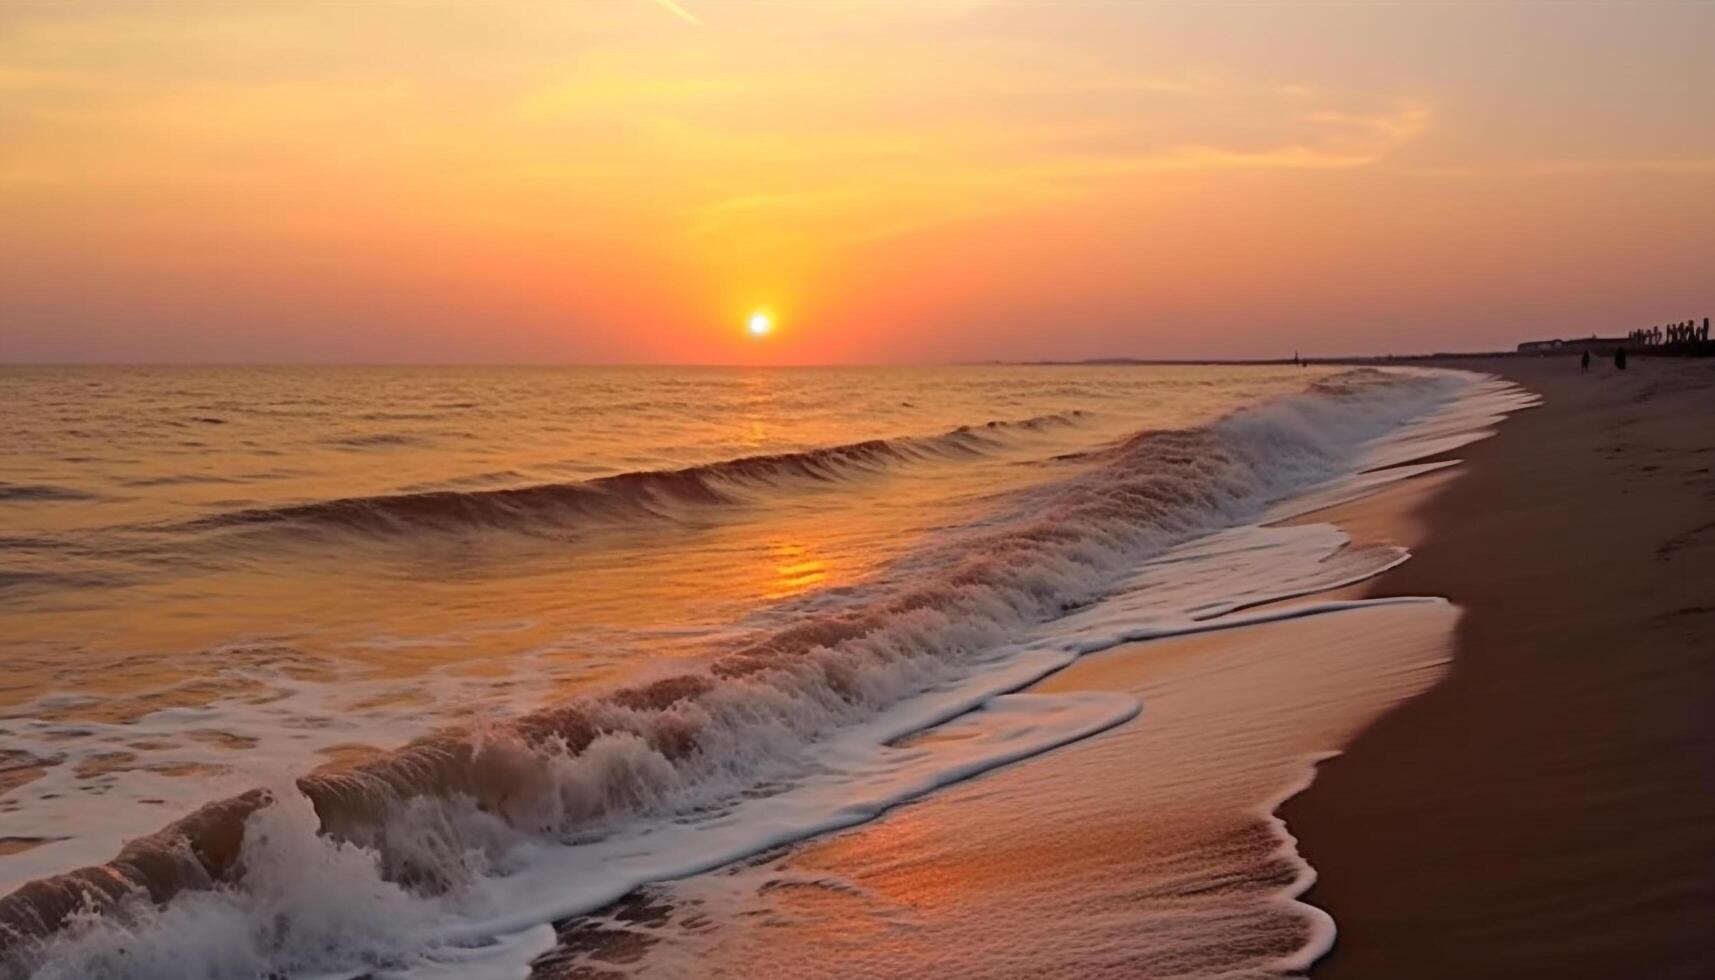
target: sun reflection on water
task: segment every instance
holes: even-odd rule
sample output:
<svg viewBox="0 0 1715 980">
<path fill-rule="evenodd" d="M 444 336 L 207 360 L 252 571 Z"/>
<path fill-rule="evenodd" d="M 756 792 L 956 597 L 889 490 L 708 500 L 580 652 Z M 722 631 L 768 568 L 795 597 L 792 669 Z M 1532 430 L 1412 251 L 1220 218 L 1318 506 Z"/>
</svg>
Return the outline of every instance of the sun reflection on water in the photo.
<svg viewBox="0 0 1715 980">
<path fill-rule="evenodd" d="M 766 599 L 777 599 L 789 597 L 822 585 L 828 577 L 828 567 L 824 561 L 813 556 L 807 545 L 781 542 L 770 545 L 770 552 L 777 564 L 771 590 L 763 594 Z"/>
</svg>

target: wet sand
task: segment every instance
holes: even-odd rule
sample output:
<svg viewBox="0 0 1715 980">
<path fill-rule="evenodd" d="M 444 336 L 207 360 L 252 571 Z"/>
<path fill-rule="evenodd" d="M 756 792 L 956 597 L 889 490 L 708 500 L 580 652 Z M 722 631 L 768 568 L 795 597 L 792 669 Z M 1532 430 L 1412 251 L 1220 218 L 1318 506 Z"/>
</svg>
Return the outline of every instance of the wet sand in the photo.
<svg viewBox="0 0 1715 980">
<path fill-rule="evenodd" d="M 1623 375 L 1600 363 L 1586 376 L 1567 358 L 1455 364 L 1503 375 L 1545 396 L 1543 406 L 1513 415 L 1494 439 L 1463 449 L 1461 475 L 1419 505 L 1412 523 L 1428 529 L 1411 561 L 1369 585 L 1368 594 L 1441 594 L 1464 607 L 1451 673 L 1443 683 L 1374 723 L 1281 812 L 1321 877 L 1307 900 L 1333 913 L 1341 931 L 1336 949 L 1313 971 L 1317 977 L 1703 977 L 1715 975 L 1715 790 L 1715 362 L 1636 359 Z"/>
<path fill-rule="evenodd" d="M 1300 970 L 1325 940 L 1322 908 L 1339 928 L 1334 950 L 1310 968 L 1314 977 L 1700 977 L 1714 975 L 1715 865 L 1715 362 L 1637 360 L 1624 376 L 1559 360 L 1457 363 L 1503 375 L 1546 397 L 1543 405 L 1513 414 L 1494 438 L 1450 453 L 1465 463 L 1296 520 L 1339 524 L 1356 542 L 1405 544 L 1415 558 L 1368 583 L 1291 602 L 1390 596 L 1448 596 L 1457 606 L 1379 608 L 1124 646 L 1085 658 L 1033 690 L 1126 690 L 1143 700 L 1143 716 L 1112 731 L 923 798 L 864 826 L 651 892 L 649 917 L 622 910 L 562 926 L 562 951 L 538 963 L 539 980 L 612 976 L 644 957 L 658 976 L 1258 977 Z M 1277 812 L 1318 880 L 1301 895 L 1303 866 L 1270 843 L 1270 807 L 1300 788 Z M 1344 745 L 1304 790 L 1310 759 Z"/>
<path fill-rule="evenodd" d="M 621 905 L 561 925 L 559 949 L 536 963 L 535 980 L 620 980 L 624 966 L 642 964 L 641 975 L 664 978 L 790 977 L 800 980 L 851 978 L 1208 978 L 1262 980 L 1311 962 L 1331 937 L 1326 915 L 1292 901 L 1309 879 L 1271 812 L 1275 803 L 1309 779 L 1316 759 L 1387 708 L 1433 684 L 1444 669 L 1459 611 L 1444 601 L 1364 608 L 1124 646 L 1089 655 L 1030 689 L 1037 696 L 1096 690 L 1133 694 L 1144 703 L 1144 716 L 1091 738 L 948 788 L 893 810 L 877 821 L 703 875 L 643 890 Z M 936 728 L 909 744 L 921 747 L 966 734 Z"/>
<path fill-rule="evenodd" d="M 1107 732 L 917 799 L 871 823 L 751 859 L 707 875 L 645 888 L 613 908 L 560 923 L 558 949 L 536 962 L 534 980 L 616 980 L 628 968 L 656 977 L 1031 977 L 1261 980 L 1305 968 L 1327 949 L 1333 930 L 1325 913 L 1296 901 L 1315 873 L 1297 855 L 1273 810 L 1313 778 L 1316 761 L 1348 742 L 1372 720 L 1435 684 L 1451 658 L 1459 609 L 1440 599 L 1374 605 L 1125 645 L 1088 655 L 1029 689 L 1036 697 L 1093 691 L 1124 693 L 1142 702 L 1142 715 Z M 1413 515 L 1451 479 L 1444 471 L 1407 480 L 1363 501 L 1313 513 L 1288 523 L 1340 523 L 1359 545 L 1381 540 L 1411 546 L 1428 531 Z M 1323 600 L 1361 598 L 1362 586 L 1269 604 L 1274 608 L 1324 609 Z M 968 736 L 949 725 L 907 742 L 913 748 Z"/>
</svg>

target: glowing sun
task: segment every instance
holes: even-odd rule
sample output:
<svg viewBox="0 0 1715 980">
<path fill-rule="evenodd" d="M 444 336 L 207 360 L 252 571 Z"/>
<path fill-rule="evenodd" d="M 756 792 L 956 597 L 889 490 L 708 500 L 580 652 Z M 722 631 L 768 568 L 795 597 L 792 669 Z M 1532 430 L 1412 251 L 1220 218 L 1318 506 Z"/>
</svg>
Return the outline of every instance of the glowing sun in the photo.
<svg viewBox="0 0 1715 980">
<path fill-rule="evenodd" d="M 773 329 L 773 320 L 767 313 L 758 311 L 752 314 L 748 321 L 748 332 L 755 337 L 762 337 L 768 335 Z"/>
</svg>

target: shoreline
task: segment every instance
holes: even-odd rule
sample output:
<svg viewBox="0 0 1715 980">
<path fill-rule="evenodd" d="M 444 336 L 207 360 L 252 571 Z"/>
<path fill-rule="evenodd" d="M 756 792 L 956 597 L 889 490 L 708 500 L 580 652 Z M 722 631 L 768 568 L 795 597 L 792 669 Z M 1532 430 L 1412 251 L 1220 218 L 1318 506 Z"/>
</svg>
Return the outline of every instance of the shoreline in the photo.
<svg viewBox="0 0 1715 980">
<path fill-rule="evenodd" d="M 1715 726 L 1703 720 L 1715 691 L 1702 651 L 1715 621 L 1706 572 L 1715 565 L 1715 433 L 1715 365 L 1638 363 L 1629 375 L 1550 362 L 1525 370 L 1510 361 L 1489 370 L 1547 398 L 1545 405 L 1512 413 L 1492 438 L 1410 462 L 1465 461 L 1447 470 L 1424 468 L 1372 494 L 1262 525 L 1333 524 L 1351 537 L 1322 561 L 1382 544 L 1408 547 L 1414 560 L 1363 579 L 1253 604 L 1356 606 L 1131 642 L 1087 655 L 1015 697 L 1111 692 L 1141 699 L 1145 718 L 897 806 L 873 821 L 635 894 L 583 920 L 627 920 L 626 906 L 661 899 L 664 955 L 723 901 L 766 928 L 737 935 L 733 975 L 753 975 L 795 944 L 820 970 L 839 963 L 815 959 L 836 936 L 848 968 L 904 976 L 952 964 L 969 976 L 1053 975 L 1204 976 L 1171 959 L 1188 944 L 1221 976 L 1334 975 L 1633 975 L 1649 951 L 1645 976 L 1703 975 L 1711 961 L 1699 943 L 1712 903 L 1701 874 L 1715 852 L 1715 790 L 1706 785 Z M 615 950 L 560 921 L 562 947 L 538 963 L 537 977 L 578 977 Z M 977 715 L 901 742 L 903 752 L 936 752 L 983 733 Z M 888 959 L 871 959 L 883 938 L 897 941 Z M 1425 724 L 1416 706 L 1444 702 Z M 711 964 L 696 954 L 688 977 Z"/>
<path fill-rule="evenodd" d="M 1637 360 L 1625 376 L 1604 368 L 1581 377 L 1572 361 L 1474 364 L 1543 396 L 1544 404 L 1511 414 L 1492 437 L 1439 456 L 1464 462 L 1282 523 L 1334 523 L 1359 543 L 1408 546 L 1413 559 L 1360 584 L 1315 595 L 1320 600 L 1444 595 L 1459 609 L 1444 648 L 1434 682 L 1380 693 L 1347 729 L 1324 728 L 1319 753 L 1313 740 L 1253 807 L 1254 826 L 1277 822 L 1300 871 L 1274 877 L 1276 909 L 1297 912 L 1297 952 L 1245 977 L 1307 972 L 1318 977 L 1708 976 L 1715 961 L 1703 936 L 1715 898 L 1706 882 L 1715 843 L 1715 733 L 1715 664 L 1701 654 L 1715 630 L 1708 571 L 1715 568 L 1715 436 L 1695 423 L 1715 417 L 1715 364 Z M 1299 656 L 1355 634 L 1339 627 L 1307 644 L 1288 635 L 1324 617 L 1279 624 L 1132 644 L 1088 656 L 1029 690 L 1137 689 L 1144 717 L 1104 734 L 912 802 L 872 822 L 695 883 L 719 896 L 791 895 L 742 907 L 771 928 L 756 947 L 740 936 L 736 961 L 751 967 L 810 961 L 804 976 L 865 966 L 876 976 L 911 975 L 910 965 L 980 974 L 985 942 L 1053 954 L 1029 959 L 1030 975 L 1082 976 L 1080 922 L 1120 917 L 1136 955 L 1119 975 L 1196 976 L 1150 954 L 1159 937 L 1132 906 L 1091 904 L 1116 870 L 1148 899 L 1157 867 L 1185 868 L 1159 838 L 1183 828 L 1177 805 L 1142 810 L 1122 786 L 1170 756 L 1103 747 L 1171 736 L 1177 721 L 1163 713 L 1191 688 L 1161 681 L 1179 663 L 1246 647 Z M 1306 729 L 1347 710 L 1348 680 L 1288 709 Z M 603 945 L 601 923 L 561 934 L 571 948 Z M 1231 941 L 1281 942 L 1282 919 Z M 675 914 L 666 910 L 653 942 L 673 943 Z M 554 980 L 569 963 L 550 956 L 534 976 Z M 1370 646 L 1389 629 L 1381 618 L 1355 638 Z M 990 915 L 979 930 L 967 926 L 960 908 Z M 1076 760 L 1107 751 L 1111 765 L 1092 769 Z"/>
<path fill-rule="evenodd" d="M 750 976 L 782 970 L 799 977 L 854 975 L 1265 977 L 1306 971 L 1334 945 L 1339 924 L 1307 897 L 1321 870 L 1305 860 L 1281 812 L 1318 778 L 1318 767 L 1382 714 L 1433 685 L 1446 670 L 1461 609 L 1440 597 L 1362 599 L 1370 579 L 1261 603 L 1285 616 L 1125 643 L 1084 656 L 1020 692 L 1027 698 L 1102 693 L 1137 697 L 1143 717 L 1086 739 L 910 801 L 869 822 L 694 878 L 644 888 L 630 902 L 650 910 L 646 925 L 623 907 L 559 922 L 557 949 L 536 962 L 535 980 L 576 978 L 611 958 L 646 957 L 653 976 Z M 1419 502 L 1458 478 L 1452 471 L 1428 469 L 1361 497 L 1267 524 L 1291 532 L 1334 525 L 1351 538 L 1338 554 L 1389 544 L 1413 547 L 1425 530 L 1410 519 Z M 949 726 L 905 740 L 909 752 L 958 735 Z"/>
<path fill-rule="evenodd" d="M 1340 927 L 1338 943 L 1312 971 L 1316 977 L 1707 976 L 1715 969 L 1707 932 L 1715 899 L 1715 662 L 1710 656 L 1715 626 L 1715 364 L 1638 358 L 1624 375 L 1604 365 L 1582 376 L 1571 361 L 1510 359 L 1454 366 L 1490 371 L 1542 395 L 1544 404 L 1511 417 L 1494 437 L 1456 452 L 1466 462 L 1449 484 L 1417 501 L 1411 518 L 1428 529 L 1409 562 L 1364 586 L 1363 595 L 1446 594 L 1462 607 L 1451 671 L 1439 685 L 1388 712 L 1359 735 L 1280 811 L 1320 878 L 1303 899 L 1331 913 Z"/>
<path fill-rule="evenodd" d="M 1318 872 L 1304 861 L 1277 809 L 1314 779 L 1317 763 L 1380 713 L 1434 684 L 1445 671 L 1459 609 L 1439 599 L 1377 605 L 1126 644 L 1089 654 L 1024 690 L 1025 697 L 1128 693 L 1143 702 L 1142 718 L 896 806 L 874 820 L 698 875 L 641 888 L 617 906 L 557 923 L 555 949 L 535 961 L 531 980 L 586 980 L 625 963 L 662 978 L 789 976 L 802 979 L 851 977 L 1156 977 L 1263 980 L 1306 970 L 1336 939 L 1337 923 L 1303 898 Z M 929 730 L 904 743 L 908 752 L 967 737 L 956 728 Z"/>
<path fill-rule="evenodd" d="M 961 613 L 975 611 L 979 624 L 1015 609 L 1021 618 L 1044 606 L 1043 590 L 1069 588 L 1054 574 L 1060 565 L 1085 569 L 1071 549 L 1094 548 L 1100 566 L 1101 550 L 1112 545 L 1110 534 L 1130 528 L 1132 534 L 1188 537 L 1190 550 L 1207 552 L 1163 562 L 1158 570 L 1137 569 L 1150 584 L 1137 594 L 1178 596 L 1157 610 L 1169 620 L 1167 628 L 1145 622 L 1142 626 L 1110 619 L 1126 605 L 1120 601 L 1112 608 L 1092 602 L 1080 628 L 1089 634 L 1075 642 L 1070 635 L 1056 639 L 1056 656 L 1121 641 L 1125 637 L 1159 636 L 1161 631 L 1187 632 L 1181 622 L 1194 622 L 1209 614 L 1212 599 L 1218 605 L 1247 598 L 1308 594 L 1311 583 L 1356 582 L 1359 567 L 1375 570 L 1376 563 L 1399 557 L 1371 552 L 1343 552 L 1344 536 L 1325 528 L 1263 533 L 1260 529 L 1233 529 L 1244 541 L 1210 543 L 1191 530 L 1223 523 L 1227 510 L 1252 514 L 1287 488 L 1304 483 L 1309 476 L 1341 468 L 1330 455 L 1340 446 L 1352 451 L 1368 437 L 1397 427 L 1402 419 L 1415 416 L 1445 399 L 1451 386 L 1430 383 L 1402 385 L 1360 372 L 1336 374 L 1302 390 L 1282 391 L 1283 408 L 1262 401 L 1252 414 L 1248 410 L 1219 417 L 1212 432 L 1196 428 L 1188 436 L 1173 429 L 1147 430 L 1123 443 L 1124 449 L 1074 478 L 1046 485 L 1071 502 L 1056 511 L 1064 526 L 1038 532 L 1036 508 L 1026 508 L 1020 521 L 1024 529 L 998 548 L 1006 560 L 953 566 L 961 570 L 940 592 L 932 587 L 941 579 L 911 585 L 903 628 L 911 631 L 911 650 L 920 650 L 929 641 L 950 643 L 950 651 L 973 641 Z M 121 898 L 120 890 L 138 882 L 149 889 L 149 897 L 162 903 L 180 891 L 209 890 L 209 884 L 254 879 L 264 887 L 220 890 L 236 907 L 238 919 L 262 926 L 256 933 L 242 933 L 234 942 L 258 962 L 322 954 L 308 943 L 273 958 L 273 940 L 264 930 L 279 917 L 266 904 L 275 900 L 266 876 L 277 867 L 295 867 L 304 851 L 319 853 L 344 837 L 358 837 L 380 821 L 363 824 L 372 800 L 389 806 L 399 785 L 408 791 L 427 786 L 448 796 L 476 796 L 483 803 L 509 807 L 520 786 L 529 793 L 545 787 L 550 801 L 563 799 L 559 769 L 547 768 L 549 778 L 532 781 L 539 771 L 529 764 L 489 766 L 481 740 L 420 739 L 384 761 L 295 780 L 297 792 L 284 792 L 293 805 L 273 808 L 256 825 L 264 832 L 253 839 L 247 832 L 248 814 L 267 800 L 258 793 L 197 810 L 191 817 L 168 826 L 165 832 L 126 843 L 117 859 L 54 878 L 39 879 L 0 902 L 7 923 L 18 923 L 11 937 L 22 956 L 35 954 L 24 946 L 31 936 L 56 934 L 65 902 L 91 904 L 87 896 Z M 657 781 L 672 789 L 679 770 L 665 772 L 650 755 L 686 745 L 681 715 L 690 714 L 692 723 L 706 716 L 676 709 L 708 688 L 678 686 L 674 677 L 636 689 L 620 689 L 627 698 L 616 702 L 626 714 L 619 716 L 618 757 L 598 754 L 590 768 L 596 778 L 571 784 L 581 794 L 586 788 L 652 791 Z M 1059 711 L 1068 705 L 1013 698 L 987 715 L 995 723 L 984 735 L 996 750 L 1016 759 L 1042 738 L 1050 709 Z M 604 732 L 579 711 L 524 716 L 516 729 L 532 735 L 564 731 L 568 749 L 552 748 L 557 759 L 561 752 L 579 753 Z M 759 832 L 746 853 L 790 837 L 779 826 L 806 827 L 801 801 L 785 800 L 768 820 L 755 821 L 772 829 Z M 1293 588 L 1262 591 L 1234 583 L 1238 591 L 1205 594 L 1209 583 L 1231 573 L 1235 562 L 1246 570 L 1240 578 L 1247 582 L 1274 582 L 1274 573 L 1285 567 Z M 799 730 L 774 721 L 766 708 L 753 725 L 751 714 L 734 714 L 734 727 L 741 733 L 760 728 L 770 737 L 762 741 L 765 759 L 775 747 L 790 748 L 769 728 Z M 628 853 L 622 840 L 614 849 L 616 862 L 653 868 L 646 880 L 691 872 L 661 870 L 659 857 L 647 849 Z M 915 748 L 881 754 L 901 761 L 882 760 L 883 770 L 876 770 L 880 783 L 900 773 L 921 782 L 921 772 L 904 768 L 916 763 Z M 360 885 L 391 895 L 390 867 L 358 868 L 353 874 Z M 447 848 L 429 853 L 426 862 L 435 873 L 449 866 L 455 874 L 469 851 Z M 437 824 L 424 828 L 436 845 L 463 841 L 464 827 Z M 746 647 L 731 655 L 748 669 L 733 676 L 737 685 L 767 666 Z M 535 915 L 592 907 L 604 897 L 561 898 Z M 842 825 L 859 816 L 848 799 L 832 815 L 818 810 L 817 820 Z M 870 641 L 872 619 L 839 620 L 840 630 L 861 630 L 866 643 L 890 640 L 892 632 Z M 166 940 L 147 956 L 178 957 L 166 934 L 173 930 L 155 930 L 150 937 Z M 119 930 L 92 929 L 93 939 L 82 947 L 102 957 L 102 943 Z M 838 696 L 842 684 L 852 683 L 842 662 L 831 672 L 828 691 Z M 513 881 L 521 903 L 533 900 L 529 876 L 503 876 Z M 363 939 L 383 948 L 399 933 L 386 923 L 377 923 L 378 940 Z M 779 699 L 796 713 L 806 703 L 836 705 L 835 698 Z M 398 850 L 404 863 L 419 860 L 415 839 L 407 839 Z M 881 646 L 872 659 L 881 665 L 881 684 L 889 677 L 888 647 Z M 971 538 L 956 538 L 952 548 L 960 561 L 970 552 Z M 665 719 L 661 732 L 674 741 L 658 742 L 647 722 Z M 783 715 L 793 725 L 814 723 L 817 715 Z M 606 860 L 580 849 L 567 862 Z M 805 676 L 805 688 L 813 695 L 826 693 L 810 683 L 823 675 Z M 856 761 L 830 759 L 829 770 L 858 765 Z M 1295 389 L 1304 380 L 1282 375 L 1281 386 Z M 539 875 L 555 873 L 546 861 L 532 862 Z M 1254 399 L 1253 380 L 1233 383 Z M 1127 506 L 1133 499 L 1152 505 L 1139 513 Z M 859 661 L 852 670 L 858 683 L 866 680 Z M 115 953 L 135 960 L 133 944 Z M 485 832 L 491 821 L 476 816 L 477 830 Z M 752 742 L 730 739 L 730 744 L 749 751 Z M 380 849 L 383 861 L 395 860 L 395 852 Z M 706 717 L 720 723 L 725 715 L 712 711 Z M 152 909 L 140 906 L 140 917 L 151 918 Z M 1223 452 L 1206 457 L 1200 453 L 1206 447 Z M 828 643 L 829 632 L 819 632 L 817 642 Z M 412 916 L 392 916 L 410 927 Z M 1301 460 L 1282 450 L 1296 450 L 1307 457 Z M 641 756 L 643 768 L 634 768 L 634 754 Z M 718 822 L 707 824 L 718 832 L 727 829 Z M 405 865 L 405 874 L 417 874 L 415 865 Z M 1264 548 L 1248 538 L 1266 537 Z M 1080 524 L 1078 518 L 1088 512 L 1092 520 Z M 1250 578 L 1259 561 L 1265 570 Z M 1062 629 L 1062 617 L 1047 617 Z M 793 681 L 779 670 L 772 677 Z M 1126 697 L 1127 708 L 1135 710 L 1135 701 Z"/>
</svg>

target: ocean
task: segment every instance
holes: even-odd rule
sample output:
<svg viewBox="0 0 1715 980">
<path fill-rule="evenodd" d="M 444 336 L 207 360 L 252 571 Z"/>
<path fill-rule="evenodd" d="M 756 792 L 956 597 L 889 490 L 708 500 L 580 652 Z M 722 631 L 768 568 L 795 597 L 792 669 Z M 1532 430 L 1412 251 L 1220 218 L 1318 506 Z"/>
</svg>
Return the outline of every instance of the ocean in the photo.
<svg viewBox="0 0 1715 980">
<path fill-rule="evenodd" d="M 1274 620 L 1283 601 L 1358 581 L 1407 558 L 1401 548 L 1353 543 L 1331 526 L 1276 523 L 1438 465 L 1403 465 L 1479 437 L 1521 396 L 1491 379 L 1456 372 L 1259 366 L 963 366 L 934 368 L 4 367 L 0 380 L 0 894 L 0 972 L 48 977 L 518 976 L 572 976 L 554 927 L 662 881 L 683 881 L 807 838 L 855 826 L 971 777 L 1151 719 L 1140 697 L 1114 691 L 1012 694 L 1090 653 L 1128 642 Z M 650 975 L 642 953 L 616 975 Z"/>
</svg>

